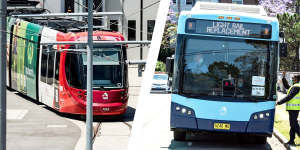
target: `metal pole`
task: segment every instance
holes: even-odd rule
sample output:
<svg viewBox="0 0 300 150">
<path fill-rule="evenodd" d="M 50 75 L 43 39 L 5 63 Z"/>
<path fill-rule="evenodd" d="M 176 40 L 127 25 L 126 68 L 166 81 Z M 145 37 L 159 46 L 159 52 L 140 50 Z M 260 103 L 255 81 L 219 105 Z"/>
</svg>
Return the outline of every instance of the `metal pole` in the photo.
<svg viewBox="0 0 300 150">
<path fill-rule="evenodd" d="M 79 6 L 78 11 L 79 13 L 83 13 L 83 8 L 84 10 L 83 6 L 84 6 L 83 0 L 78 0 L 79 4 L 83 5 L 81 6 Z M 83 21 L 83 17 L 79 17 L 79 21 Z"/>
<path fill-rule="evenodd" d="M 181 10 L 181 0 L 177 0 L 178 13 L 180 14 Z"/>
<path fill-rule="evenodd" d="M 151 44 L 151 41 L 93 41 L 93 45 L 97 45 L 106 44 L 104 45 L 111 44 L 119 44 L 117 45 L 124 44 L 143 44 L 148 45 L 146 44 Z M 64 42 L 45 42 L 39 43 L 42 45 L 85 45 L 89 44 L 85 41 L 66 41 Z"/>
<path fill-rule="evenodd" d="M 83 16 L 88 16 L 88 13 L 83 12 L 81 13 L 57 13 L 41 14 L 32 14 L 16 15 L 12 15 L 13 17 L 24 18 L 41 17 L 49 18 L 50 17 L 74 17 L 81 16 L 85 17 Z M 92 14 L 94 15 L 92 16 L 119 16 L 124 14 L 121 12 L 96 12 Z"/>
<path fill-rule="evenodd" d="M 121 17 L 121 23 L 122 21 L 121 28 L 121 33 L 124 33 L 124 24 L 125 26 L 124 17 L 124 0 L 120 0 L 121 4 L 122 11 L 123 15 Z M 128 25 L 127 24 L 127 26 L 128 26 Z M 128 36 L 128 33 L 127 34 Z"/>
<path fill-rule="evenodd" d="M 296 71 L 298 72 L 300 69 L 299 62 L 300 56 L 299 52 L 300 54 L 300 41 L 297 41 L 297 46 L 298 44 L 296 52 L 296 59 L 297 57 L 296 61 L 297 59 L 296 64 Z M 297 12 L 299 18 L 300 15 L 300 10 L 299 6 L 300 8 L 299 4 L 296 4 L 296 14 Z"/>
<path fill-rule="evenodd" d="M 0 126 L 1 130 L 0 143 L 0 150 L 6 150 L 6 35 L 7 37 L 5 30 L 6 32 L 6 18 L 7 4 L 6 0 L 2 0 L 0 3 L 0 13 L 1 17 L 0 22 L 0 31 L 1 29 L 0 43 L 1 47 L 0 52 L 1 59 L 0 57 L 0 81 L 1 79 L 0 86 L 0 117 L 1 121 Z"/>
<path fill-rule="evenodd" d="M 93 132 L 93 106 L 92 108 L 93 100 L 92 86 L 93 76 L 93 64 L 92 66 L 93 59 L 92 55 L 93 45 L 93 40 L 92 36 L 93 32 L 93 0 L 88 0 L 88 36 L 87 55 L 87 94 L 86 113 L 86 141 L 87 141 L 86 145 L 86 149 L 88 150 L 92 150 L 93 148 L 92 142 Z"/>
<path fill-rule="evenodd" d="M 143 41 L 143 0 L 141 0 L 140 3 L 140 41 Z M 143 58 L 143 49 L 141 45 L 140 50 L 140 60 L 144 59 Z"/>
</svg>

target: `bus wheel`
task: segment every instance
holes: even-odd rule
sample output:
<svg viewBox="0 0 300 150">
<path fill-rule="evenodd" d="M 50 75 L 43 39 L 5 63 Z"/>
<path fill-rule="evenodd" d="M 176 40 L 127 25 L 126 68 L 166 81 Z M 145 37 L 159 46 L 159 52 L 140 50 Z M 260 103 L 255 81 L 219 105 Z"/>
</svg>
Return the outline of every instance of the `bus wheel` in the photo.
<svg viewBox="0 0 300 150">
<path fill-rule="evenodd" d="M 184 141 L 186 137 L 186 132 L 184 131 L 178 131 L 174 130 L 173 132 L 174 136 L 174 140 L 177 141 Z"/>
</svg>

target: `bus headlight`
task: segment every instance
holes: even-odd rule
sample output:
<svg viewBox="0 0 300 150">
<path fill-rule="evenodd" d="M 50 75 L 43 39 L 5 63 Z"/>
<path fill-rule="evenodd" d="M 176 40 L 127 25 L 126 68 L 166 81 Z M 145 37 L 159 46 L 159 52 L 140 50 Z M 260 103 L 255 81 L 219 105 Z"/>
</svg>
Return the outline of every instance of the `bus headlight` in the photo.
<svg viewBox="0 0 300 150">
<path fill-rule="evenodd" d="M 193 109 L 186 106 L 185 106 L 178 104 L 174 104 L 173 101 L 171 105 L 172 109 L 172 113 L 175 113 L 177 115 L 184 116 L 195 117 L 195 113 Z"/>
<path fill-rule="evenodd" d="M 270 110 L 266 110 L 268 111 L 257 112 L 253 114 L 252 113 L 251 119 L 256 120 L 268 120 L 272 118 L 274 116 L 272 111 Z"/>
<path fill-rule="evenodd" d="M 257 115 L 254 115 L 254 118 L 255 120 L 258 119 Z"/>
<path fill-rule="evenodd" d="M 260 119 L 263 119 L 264 118 L 264 114 L 262 113 L 259 115 Z"/>
</svg>

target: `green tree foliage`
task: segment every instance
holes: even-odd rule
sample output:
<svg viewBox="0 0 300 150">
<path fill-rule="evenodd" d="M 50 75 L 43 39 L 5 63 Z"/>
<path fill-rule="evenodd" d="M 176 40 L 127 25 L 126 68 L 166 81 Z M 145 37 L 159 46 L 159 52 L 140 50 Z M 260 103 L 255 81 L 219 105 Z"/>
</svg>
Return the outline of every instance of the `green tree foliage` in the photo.
<svg viewBox="0 0 300 150">
<path fill-rule="evenodd" d="M 171 56 L 175 51 L 176 35 L 176 31 L 177 25 L 172 23 L 168 21 L 166 24 L 165 29 L 163 34 L 163 38 L 161 44 L 160 51 L 159 55 L 158 60 L 165 62 L 166 58 Z"/>
<path fill-rule="evenodd" d="M 260 0 L 259 3 L 267 10 L 269 15 L 274 16 L 278 15 L 277 16 L 278 20 L 279 20 L 280 30 L 284 32 L 285 36 L 285 40 L 288 44 L 288 57 L 283 58 L 285 57 L 280 58 L 280 70 L 291 71 L 300 71 L 299 56 L 300 26 L 299 9 L 296 7 L 300 5 L 300 0 Z"/>
<path fill-rule="evenodd" d="M 171 1 L 168 17 L 165 27 L 161 44 L 160 51 L 158 58 L 159 61 L 165 62 L 167 57 L 170 57 L 175 51 L 176 39 L 177 25 L 178 13 L 174 12 L 173 8 L 176 6 Z"/>
<path fill-rule="evenodd" d="M 166 72 L 166 67 L 165 63 L 161 62 L 162 61 L 157 61 L 155 69 L 155 71 L 160 72 Z"/>
<path fill-rule="evenodd" d="M 277 16 L 279 21 L 280 27 L 280 31 L 283 31 L 285 35 L 285 39 L 288 44 L 288 56 L 289 57 L 281 58 L 280 65 L 280 70 L 294 71 L 298 71 L 300 70 L 299 65 L 299 55 L 300 27 L 300 18 L 298 14 L 293 14 L 285 13 L 281 15 L 279 15 Z"/>
</svg>

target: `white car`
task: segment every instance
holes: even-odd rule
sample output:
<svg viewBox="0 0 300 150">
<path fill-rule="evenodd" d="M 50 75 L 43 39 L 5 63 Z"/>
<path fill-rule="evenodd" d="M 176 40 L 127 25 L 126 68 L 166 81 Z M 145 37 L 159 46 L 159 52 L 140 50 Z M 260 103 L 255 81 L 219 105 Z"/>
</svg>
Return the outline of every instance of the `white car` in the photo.
<svg viewBox="0 0 300 150">
<path fill-rule="evenodd" d="M 151 92 L 167 92 L 169 91 L 168 80 L 168 74 L 154 74 L 152 84 Z"/>
</svg>

